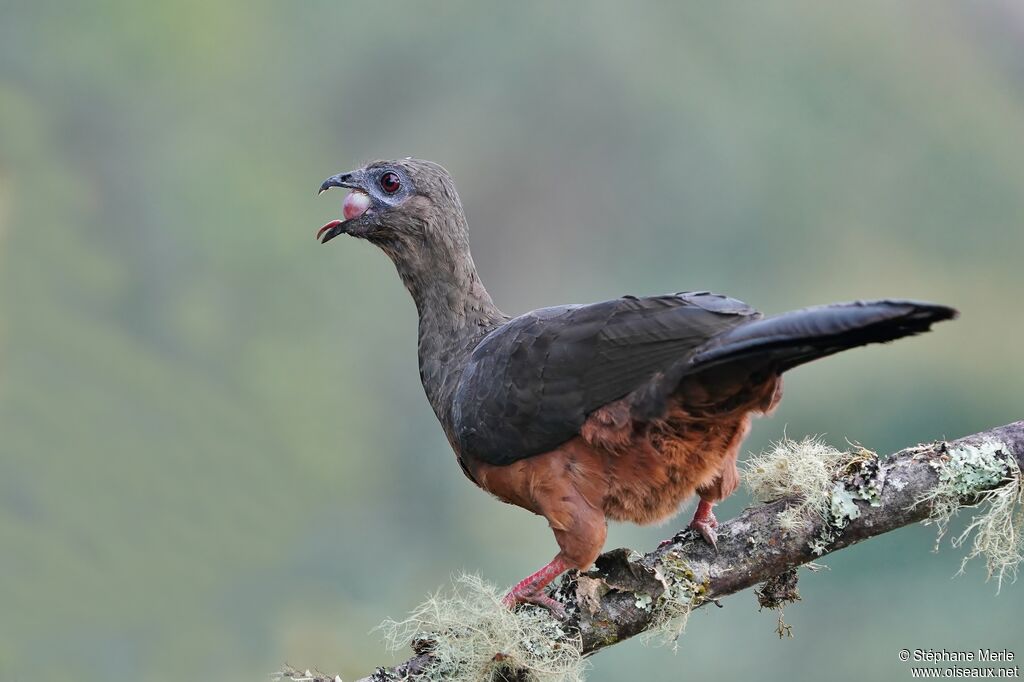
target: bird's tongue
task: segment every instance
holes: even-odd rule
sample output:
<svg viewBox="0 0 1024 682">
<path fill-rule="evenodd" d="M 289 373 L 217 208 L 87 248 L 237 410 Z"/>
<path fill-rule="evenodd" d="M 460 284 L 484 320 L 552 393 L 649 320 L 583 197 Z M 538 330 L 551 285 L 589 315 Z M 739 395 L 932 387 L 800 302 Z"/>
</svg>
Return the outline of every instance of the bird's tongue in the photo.
<svg viewBox="0 0 1024 682">
<path fill-rule="evenodd" d="M 360 216 L 370 207 L 370 198 L 366 193 L 356 190 L 354 190 L 347 195 L 343 202 L 343 215 L 345 220 L 351 220 Z"/>
</svg>

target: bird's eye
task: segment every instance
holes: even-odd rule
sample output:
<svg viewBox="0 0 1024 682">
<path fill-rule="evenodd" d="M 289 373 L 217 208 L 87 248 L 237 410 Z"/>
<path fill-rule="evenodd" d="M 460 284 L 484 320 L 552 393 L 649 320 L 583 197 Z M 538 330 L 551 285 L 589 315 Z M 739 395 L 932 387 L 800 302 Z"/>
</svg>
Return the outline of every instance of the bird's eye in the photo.
<svg viewBox="0 0 1024 682">
<path fill-rule="evenodd" d="M 381 188 L 388 194 L 393 194 L 400 189 L 401 183 L 399 176 L 395 173 L 390 171 L 383 174 L 380 178 L 379 183 Z"/>
</svg>

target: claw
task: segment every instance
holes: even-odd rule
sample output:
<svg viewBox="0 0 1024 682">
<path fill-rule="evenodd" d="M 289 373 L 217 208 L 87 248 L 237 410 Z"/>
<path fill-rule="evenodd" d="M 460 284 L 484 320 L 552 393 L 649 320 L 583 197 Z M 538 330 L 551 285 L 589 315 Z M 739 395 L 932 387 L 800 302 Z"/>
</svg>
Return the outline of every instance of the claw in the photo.
<svg viewBox="0 0 1024 682">
<path fill-rule="evenodd" d="M 689 527 L 699 532 L 705 541 L 717 551 L 717 534 L 714 530 L 718 527 L 718 522 L 713 513 L 712 508 L 713 504 L 702 499 L 699 503 Z"/>
<path fill-rule="evenodd" d="M 548 609 L 555 618 L 561 621 L 566 620 L 567 616 L 564 606 L 560 602 L 542 592 L 538 592 L 530 594 L 517 594 L 511 591 L 502 600 L 503 605 L 513 610 L 517 604 L 524 603 L 530 603 Z"/>
<path fill-rule="evenodd" d="M 694 520 L 689 527 L 698 531 L 706 542 L 711 545 L 713 549 L 717 550 L 717 534 L 715 530 L 717 523 L 713 518 L 711 522 Z"/>
</svg>

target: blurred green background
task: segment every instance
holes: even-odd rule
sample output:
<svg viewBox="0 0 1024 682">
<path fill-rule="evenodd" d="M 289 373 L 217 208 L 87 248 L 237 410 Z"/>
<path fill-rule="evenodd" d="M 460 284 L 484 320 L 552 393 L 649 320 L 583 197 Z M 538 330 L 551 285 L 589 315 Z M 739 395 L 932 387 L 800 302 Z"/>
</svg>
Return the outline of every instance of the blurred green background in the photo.
<svg viewBox="0 0 1024 682">
<path fill-rule="evenodd" d="M 793 371 L 778 415 L 756 423 L 747 452 L 783 435 L 823 433 L 836 445 L 850 437 L 882 452 L 1023 419 L 1021 344 L 1024 333 L 1024 10 L 1014 2 L 551 4 L 528 3 L 4 2 L 0 23 L 0 680 L 261 680 L 286 661 L 355 678 L 390 660 L 372 626 L 406 611 L 463 569 L 507 585 L 550 560 L 556 546 L 542 519 L 492 500 L 464 480 L 422 394 L 415 365 L 415 310 L 387 260 L 367 244 L 341 239 L 319 247 L 313 231 L 340 212 L 341 193 L 313 197 L 322 178 L 373 159 L 412 155 L 441 161 L 457 179 L 469 217 L 477 263 L 497 302 L 510 314 L 553 303 L 706 288 L 737 296 L 768 312 L 858 297 L 914 296 L 958 306 L 963 318 L 925 337 L 859 350 Z M 647 679 L 909 679 L 898 648 L 1022 647 L 1024 586 L 985 584 L 981 565 L 952 581 L 961 553 L 930 554 L 934 530 L 914 527 L 826 558 L 831 571 L 803 577 L 803 602 L 787 610 L 797 638 L 780 642 L 749 592 L 692 618 L 678 654 L 629 642 L 594 658 L 591 680 Z M 650 547 L 685 521 L 661 528 L 612 527 L 608 546 Z M 739 493 L 718 514 L 728 519 L 747 503 Z"/>
</svg>

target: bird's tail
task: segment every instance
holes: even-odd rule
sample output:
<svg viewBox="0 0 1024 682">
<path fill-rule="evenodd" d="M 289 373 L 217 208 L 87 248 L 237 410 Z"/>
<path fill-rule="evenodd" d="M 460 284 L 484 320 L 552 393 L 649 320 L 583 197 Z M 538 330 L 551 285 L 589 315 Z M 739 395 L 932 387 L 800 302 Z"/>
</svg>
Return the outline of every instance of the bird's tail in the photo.
<svg viewBox="0 0 1024 682">
<path fill-rule="evenodd" d="M 883 300 L 868 302 L 840 303 L 802 309 L 739 325 L 709 340 L 690 355 L 650 382 L 633 396 L 632 413 L 635 418 L 646 420 L 665 414 L 671 395 L 684 394 L 689 408 L 720 406 L 744 394 L 744 390 L 796 366 L 846 349 L 871 343 L 885 342 L 927 331 L 933 323 L 957 317 L 957 311 L 949 307 L 916 301 Z"/>
<path fill-rule="evenodd" d="M 955 318 L 958 311 L 947 306 L 907 300 L 881 300 L 877 301 L 833 304 L 796 310 L 736 327 L 712 339 L 689 358 L 690 371 L 702 371 L 716 366 L 738 362 L 780 373 L 801 364 L 850 348 L 873 343 L 886 342 L 927 331 L 933 323 Z"/>
</svg>

